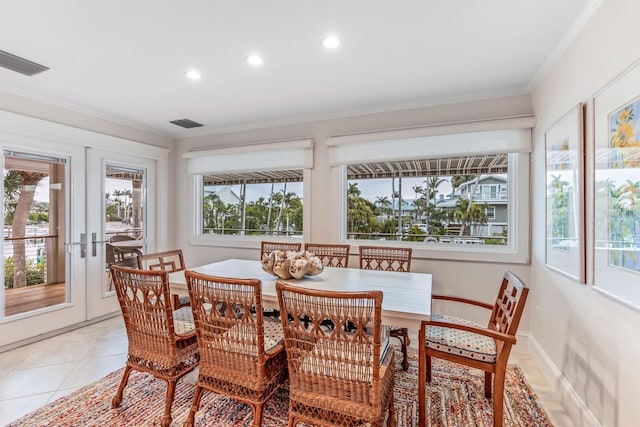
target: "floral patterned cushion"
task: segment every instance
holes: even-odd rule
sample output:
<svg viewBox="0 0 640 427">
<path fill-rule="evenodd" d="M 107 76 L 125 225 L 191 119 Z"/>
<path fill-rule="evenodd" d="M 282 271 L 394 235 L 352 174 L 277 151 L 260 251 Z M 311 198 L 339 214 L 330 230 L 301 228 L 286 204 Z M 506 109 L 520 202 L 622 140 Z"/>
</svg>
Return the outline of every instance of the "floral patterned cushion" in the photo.
<svg viewBox="0 0 640 427">
<path fill-rule="evenodd" d="M 184 335 L 189 333 L 195 330 L 195 324 L 192 312 L 191 307 L 187 306 L 174 311 L 173 312 L 173 320 L 175 333 L 179 335 Z"/>
<path fill-rule="evenodd" d="M 466 331 L 443 327 L 435 326 L 428 326 L 426 332 L 426 346 L 435 350 L 457 355 L 463 357 L 490 363 L 496 363 L 497 351 L 494 338 L 492 338 Z M 476 323 L 450 316 L 436 314 L 432 314 L 431 320 L 481 327 Z"/>
</svg>

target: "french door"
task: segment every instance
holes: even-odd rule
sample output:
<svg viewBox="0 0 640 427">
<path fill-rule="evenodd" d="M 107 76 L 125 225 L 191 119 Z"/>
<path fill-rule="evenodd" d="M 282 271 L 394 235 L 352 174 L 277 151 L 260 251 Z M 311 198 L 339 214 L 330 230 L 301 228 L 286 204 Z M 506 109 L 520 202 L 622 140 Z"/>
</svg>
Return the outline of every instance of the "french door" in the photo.
<svg viewBox="0 0 640 427">
<path fill-rule="evenodd" d="M 45 143 L 15 136 L 10 140 L 15 144 L 3 144 L 2 164 L 4 171 L 3 189 L 4 229 L 2 255 L 4 291 L 1 295 L 0 320 L 0 347 L 78 323 L 86 320 L 86 246 L 83 242 L 86 231 L 86 197 L 85 174 L 86 160 L 84 147 L 49 141 Z"/>
<path fill-rule="evenodd" d="M 88 247 L 87 264 L 89 281 L 87 279 L 87 318 L 92 319 L 120 310 L 118 304 L 108 268 L 108 264 L 113 262 L 128 266 L 136 266 L 136 252 L 145 252 L 148 246 L 154 243 L 155 218 L 152 213 L 157 212 L 155 194 L 156 169 L 154 160 L 127 154 L 89 148 L 87 152 L 87 213 Z M 119 242 L 135 243 L 131 245 L 119 246 Z"/>
<path fill-rule="evenodd" d="M 21 138 L 14 143 L 3 144 L 4 192 L 4 243 L 2 251 L 4 291 L 0 296 L 0 347 L 115 313 L 120 310 L 108 272 L 108 243 L 117 236 L 135 239 L 139 247 L 127 255 L 131 262 L 137 250 L 143 251 L 155 246 L 156 176 L 157 161 L 125 150 L 112 151 L 50 141 L 40 141 Z"/>
</svg>

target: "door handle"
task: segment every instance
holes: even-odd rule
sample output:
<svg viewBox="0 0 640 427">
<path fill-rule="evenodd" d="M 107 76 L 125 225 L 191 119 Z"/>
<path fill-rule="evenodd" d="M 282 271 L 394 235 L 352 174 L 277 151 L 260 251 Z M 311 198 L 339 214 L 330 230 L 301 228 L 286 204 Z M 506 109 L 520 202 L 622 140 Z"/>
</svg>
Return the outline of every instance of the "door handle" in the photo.
<svg viewBox="0 0 640 427">
<path fill-rule="evenodd" d="M 86 233 L 81 233 L 80 236 L 80 241 L 78 242 L 65 242 L 65 246 L 68 254 L 71 254 L 72 250 L 71 246 L 74 245 L 80 245 L 80 256 L 81 258 L 85 258 L 87 254 L 87 248 Z"/>
<path fill-rule="evenodd" d="M 97 244 L 107 243 L 109 241 L 105 240 L 97 241 L 97 233 L 92 233 L 92 257 L 95 257 L 97 254 Z"/>
</svg>

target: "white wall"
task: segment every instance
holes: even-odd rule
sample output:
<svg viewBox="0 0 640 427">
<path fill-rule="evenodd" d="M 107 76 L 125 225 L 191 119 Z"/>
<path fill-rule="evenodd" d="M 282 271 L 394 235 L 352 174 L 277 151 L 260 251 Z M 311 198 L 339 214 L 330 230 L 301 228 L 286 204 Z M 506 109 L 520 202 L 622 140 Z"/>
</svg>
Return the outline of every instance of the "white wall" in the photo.
<svg viewBox="0 0 640 427">
<path fill-rule="evenodd" d="M 409 110 L 314 122 L 178 140 L 176 146 L 176 202 L 178 222 L 176 245 L 184 250 L 187 265 L 195 265 L 231 257 L 250 259 L 258 259 L 258 249 L 221 248 L 190 246 L 188 240 L 190 223 L 188 207 L 190 203 L 183 152 L 197 148 L 206 148 L 310 137 L 314 139 L 314 165 L 311 175 L 311 193 L 304 198 L 311 197 L 312 225 L 310 230 L 305 230 L 305 241 L 327 242 L 339 240 L 337 229 L 332 215 L 337 209 L 335 193 L 330 172 L 326 138 L 336 135 L 416 126 L 531 114 L 532 110 L 529 95 Z M 494 301 L 504 270 L 509 268 L 527 282 L 529 277 L 529 265 L 510 265 L 502 263 L 476 263 L 417 259 L 412 262 L 412 271 L 433 273 L 434 292 L 462 295 L 490 302 Z M 350 265 L 357 266 L 357 256 L 352 255 Z M 522 323 L 523 329 L 528 330 L 526 316 Z M 486 314 L 479 319 L 486 323 Z"/>
<path fill-rule="evenodd" d="M 575 400 L 568 391 L 568 384 L 602 426 L 640 426 L 640 371 L 637 366 L 640 353 L 640 313 L 613 301 L 596 292 L 589 286 L 575 282 L 545 268 L 545 188 L 544 131 L 579 102 L 588 103 L 586 128 L 587 132 L 587 238 L 590 246 L 592 240 L 593 208 L 591 195 L 593 190 L 592 159 L 593 110 L 590 101 L 593 94 L 640 57 L 639 31 L 640 0 L 605 0 L 573 43 L 533 93 L 533 105 L 537 120 L 537 126 L 534 131 L 534 158 L 532 172 L 532 209 L 533 227 L 531 279 L 530 329 L 537 342 L 562 375 L 557 381 L 565 402 L 572 410 L 577 425 L 589 425 L 589 415 L 578 411 Z M 593 272 L 588 272 L 589 280 Z"/>
</svg>

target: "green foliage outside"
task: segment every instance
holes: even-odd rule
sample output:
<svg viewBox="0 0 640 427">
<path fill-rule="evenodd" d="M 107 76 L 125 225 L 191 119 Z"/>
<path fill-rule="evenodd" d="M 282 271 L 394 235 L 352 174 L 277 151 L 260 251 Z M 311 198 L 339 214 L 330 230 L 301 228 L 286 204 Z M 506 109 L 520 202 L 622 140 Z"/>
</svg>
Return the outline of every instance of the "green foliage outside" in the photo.
<svg viewBox="0 0 640 427">
<path fill-rule="evenodd" d="M 32 285 L 44 284 L 44 276 L 45 272 L 44 263 L 38 263 L 34 260 L 27 260 L 27 270 L 26 274 L 27 282 L 27 286 Z M 4 269 L 5 281 L 4 286 L 5 290 L 13 288 L 14 268 L 13 256 L 5 258 Z"/>
<path fill-rule="evenodd" d="M 205 233 L 210 231 L 217 234 L 238 235 L 243 229 L 245 235 L 263 235 L 268 234 L 291 235 L 301 235 L 303 230 L 303 207 L 302 200 L 297 194 L 285 190 L 272 193 L 269 199 L 261 197 L 254 201 L 248 202 L 244 211 L 244 228 L 243 224 L 242 204 L 226 204 L 222 202 L 217 194 L 212 193 L 205 196 L 203 200 L 203 228 Z"/>
<path fill-rule="evenodd" d="M 462 230 L 462 236 L 470 236 L 472 226 L 488 224 L 486 212 L 488 205 L 484 203 L 480 204 L 465 198 L 458 199 L 455 208 L 451 209 L 437 207 L 430 201 L 435 199 L 437 187 L 442 180 L 437 177 L 431 177 L 424 182 L 428 183 L 427 189 L 417 186 L 413 188 L 416 195 L 413 212 L 409 213 L 402 212 L 402 216 L 398 219 L 398 212 L 393 209 L 394 204 L 392 200 L 396 198 L 397 194 L 391 200 L 386 196 L 378 196 L 374 203 L 362 197 L 357 183 L 350 183 L 347 192 L 347 232 L 349 238 L 377 240 L 381 238 L 390 240 L 399 239 L 405 241 L 424 241 L 427 236 L 442 236 L 448 233 L 447 224 L 457 224 Z M 505 245 L 505 239 L 486 239 L 485 243 Z M 427 232 L 422 228 L 414 224 L 419 223 L 423 220 L 427 227 Z M 474 176 L 466 177 L 467 181 Z"/>
</svg>

